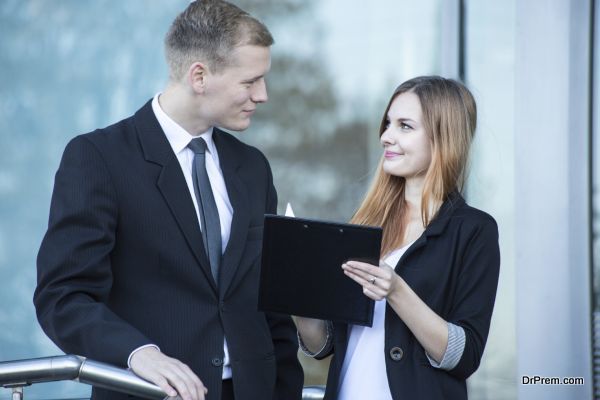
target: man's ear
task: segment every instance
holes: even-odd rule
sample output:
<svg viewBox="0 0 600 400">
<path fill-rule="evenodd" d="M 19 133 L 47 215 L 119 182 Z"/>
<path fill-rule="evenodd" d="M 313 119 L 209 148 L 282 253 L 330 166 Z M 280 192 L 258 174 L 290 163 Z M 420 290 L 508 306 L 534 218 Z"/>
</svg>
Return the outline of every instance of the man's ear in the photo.
<svg viewBox="0 0 600 400">
<path fill-rule="evenodd" d="M 189 66 L 187 75 L 188 77 L 188 81 L 193 91 L 199 94 L 204 92 L 206 88 L 207 78 L 208 80 L 209 71 L 207 65 L 203 63 L 199 62 L 195 62 Z"/>
</svg>

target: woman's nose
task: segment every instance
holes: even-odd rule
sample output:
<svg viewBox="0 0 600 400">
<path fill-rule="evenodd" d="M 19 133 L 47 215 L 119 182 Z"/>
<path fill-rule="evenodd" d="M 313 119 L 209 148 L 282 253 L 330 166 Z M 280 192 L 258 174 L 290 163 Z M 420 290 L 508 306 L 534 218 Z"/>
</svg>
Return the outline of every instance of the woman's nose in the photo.
<svg viewBox="0 0 600 400">
<path fill-rule="evenodd" d="M 395 143 L 392 136 L 389 131 L 389 128 L 382 133 L 382 134 L 380 138 L 380 142 L 382 146 L 391 145 Z"/>
</svg>

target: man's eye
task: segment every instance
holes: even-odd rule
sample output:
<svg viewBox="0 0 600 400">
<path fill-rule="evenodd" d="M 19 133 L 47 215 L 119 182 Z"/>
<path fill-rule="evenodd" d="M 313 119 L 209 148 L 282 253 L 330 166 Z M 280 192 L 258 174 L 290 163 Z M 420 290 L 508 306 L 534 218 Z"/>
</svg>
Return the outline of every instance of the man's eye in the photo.
<svg viewBox="0 0 600 400">
<path fill-rule="evenodd" d="M 243 82 L 243 84 L 247 86 L 251 86 L 255 84 L 258 80 L 259 79 L 254 79 L 254 80 Z"/>
</svg>

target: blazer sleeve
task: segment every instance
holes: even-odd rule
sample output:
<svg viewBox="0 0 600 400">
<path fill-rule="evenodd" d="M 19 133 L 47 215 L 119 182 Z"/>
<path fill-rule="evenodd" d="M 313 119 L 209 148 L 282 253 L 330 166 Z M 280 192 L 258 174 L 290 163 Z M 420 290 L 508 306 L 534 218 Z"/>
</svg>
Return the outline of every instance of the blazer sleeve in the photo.
<svg viewBox="0 0 600 400">
<path fill-rule="evenodd" d="M 304 378 L 303 371 L 298 359 L 298 343 L 295 326 L 289 315 L 274 313 L 265 313 L 270 330 L 273 343 L 277 366 L 277 373 L 274 400 L 301 399 Z M 277 214 L 277 194 L 273 183 L 273 179 L 271 170 L 267 160 L 263 157 L 267 171 L 267 185 L 268 191 L 267 196 L 266 213 L 273 214 Z"/>
<path fill-rule="evenodd" d="M 66 148 L 56 175 L 51 205 L 48 229 L 42 242 L 37 259 L 37 286 L 33 298 L 38 319 L 44 331 L 63 351 L 84 356 L 126 367 L 127 359 L 132 350 L 151 341 L 109 309 L 107 305 L 112 283 L 111 252 L 114 248 L 118 214 L 117 197 L 107 166 L 94 144 L 86 136 L 79 136 L 71 141 Z"/>
<path fill-rule="evenodd" d="M 463 353 L 457 365 L 447 372 L 460 379 L 466 379 L 477 370 L 481 360 L 489 331 L 490 324 L 496 293 L 499 275 L 500 257 L 497 225 L 493 218 L 489 217 L 477 224 L 466 246 L 462 262 L 462 266 L 455 293 L 455 298 L 449 319 L 453 323 L 462 327 L 465 332 L 465 345 Z"/>
</svg>

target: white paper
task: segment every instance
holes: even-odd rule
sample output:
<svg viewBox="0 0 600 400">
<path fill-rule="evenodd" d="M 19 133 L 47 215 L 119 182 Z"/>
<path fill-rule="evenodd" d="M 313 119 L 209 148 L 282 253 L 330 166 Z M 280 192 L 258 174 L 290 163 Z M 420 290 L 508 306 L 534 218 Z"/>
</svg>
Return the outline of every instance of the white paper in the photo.
<svg viewBox="0 0 600 400">
<path fill-rule="evenodd" d="M 290 217 L 295 217 L 295 216 L 290 203 L 288 201 L 285 213 L 285 216 Z"/>
</svg>

